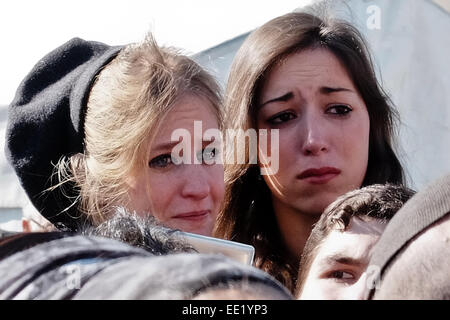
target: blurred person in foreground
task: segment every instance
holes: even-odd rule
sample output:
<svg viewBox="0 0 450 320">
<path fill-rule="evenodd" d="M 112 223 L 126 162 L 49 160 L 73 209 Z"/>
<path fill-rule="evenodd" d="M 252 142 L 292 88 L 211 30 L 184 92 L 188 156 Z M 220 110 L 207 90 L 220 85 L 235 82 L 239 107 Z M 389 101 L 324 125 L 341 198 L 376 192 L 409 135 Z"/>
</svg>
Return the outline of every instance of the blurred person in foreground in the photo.
<svg viewBox="0 0 450 320">
<path fill-rule="evenodd" d="M 419 192 L 404 206 L 390 222 L 373 251 L 370 265 L 378 270 L 378 277 L 374 277 L 373 283 L 367 293 L 368 298 L 379 300 L 390 300 L 394 299 L 409 300 L 450 300 L 450 275 L 449 271 L 450 257 L 450 174 L 447 175 L 435 181 Z"/>
<path fill-rule="evenodd" d="M 218 254 L 200 254 L 176 235 L 176 231 L 160 226 L 153 217 L 143 218 L 122 209 L 118 209 L 115 216 L 96 227 L 89 227 L 82 231 L 82 235 L 69 232 L 45 232 L 21 233 L 0 239 L 0 299 L 292 299 L 290 293 L 277 281 L 267 274 L 253 267 L 242 264 Z"/>
</svg>

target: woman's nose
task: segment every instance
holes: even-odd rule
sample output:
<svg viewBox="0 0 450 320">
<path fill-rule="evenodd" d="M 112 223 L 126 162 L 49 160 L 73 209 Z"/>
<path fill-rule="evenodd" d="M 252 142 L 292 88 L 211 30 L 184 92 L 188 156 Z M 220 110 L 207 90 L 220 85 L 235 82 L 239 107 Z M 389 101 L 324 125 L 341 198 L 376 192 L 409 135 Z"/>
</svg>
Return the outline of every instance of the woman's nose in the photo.
<svg viewBox="0 0 450 320">
<path fill-rule="evenodd" d="M 183 174 L 184 176 L 182 190 L 182 196 L 195 199 L 200 200 L 207 197 L 210 193 L 210 187 L 207 170 L 203 164 L 190 164 L 185 166 Z"/>
<path fill-rule="evenodd" d="M 316 156 L 320 154 L 329 150 L 329 146 L 327 140 L 326 129 L 326 125 L 321 121 L 320 116 L 309 114 L 307 114 L 301 124 L 302 128 L 301 131 L 303 136 L 301 149 L 304 155 L 308 155 Z"/>
</svg>

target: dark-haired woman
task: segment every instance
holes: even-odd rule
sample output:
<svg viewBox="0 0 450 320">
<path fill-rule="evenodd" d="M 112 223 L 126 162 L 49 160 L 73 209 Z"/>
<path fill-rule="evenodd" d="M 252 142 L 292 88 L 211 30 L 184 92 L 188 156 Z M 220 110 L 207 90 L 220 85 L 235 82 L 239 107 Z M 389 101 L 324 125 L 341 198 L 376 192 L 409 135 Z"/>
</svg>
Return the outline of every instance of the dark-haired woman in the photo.
<svg viewBox="0 0 450 320">
<path fill-rule="evenodd" d="M 232 159 L 227 159 L 225 170 L 225 205 L 219 216 L 215 236 L 251 244 L 256 247 L 256 265 L 274 276 L 290 289 L 294 288 L 300 255 L 313 225 L 325 208 L 339 196 L 351 190 L 374 183 L 403 183 L 403 170 L 391 146 L 391 142 L 395 114 L 388 99 L 377 82 L 370 56 L 364 40 L 358 31 L 346 22 L 321 18 L 307 13 L 290 13 L 267 22 L 248 37 L 236 55 L 229 76 L 225 97 L 226 128 L 268 130 L 268 149 L 272 150 L 270 166 L 266 165 L 262 151 L 258 149 L 258 164 L 233 164 Z M 249 154 L 250 148 L 246 148 L 247 159 L 254 159 L 255 155 Z M 273 133 L 277 129 L 278 141 Z"/>
</svg>

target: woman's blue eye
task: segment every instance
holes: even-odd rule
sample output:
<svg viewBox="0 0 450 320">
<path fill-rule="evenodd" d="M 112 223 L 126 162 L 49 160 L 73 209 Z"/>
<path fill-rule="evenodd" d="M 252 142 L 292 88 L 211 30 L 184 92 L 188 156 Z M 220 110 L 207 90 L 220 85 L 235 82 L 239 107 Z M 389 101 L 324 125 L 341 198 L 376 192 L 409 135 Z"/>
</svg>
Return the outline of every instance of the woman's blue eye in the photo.
<svg viewBox="0 0 450 320">
<path fill-rule="evenodd" d="M 171 154 L 164 154 L 159 156 L 158 156 L 149 161 L 149 167 L 152 168 L 164 168 L 172 164 Z"/>
<path fill-rule="evenodd" d="M 334 105 L 330 107 L 327 109 L 327 113 L 338 115 L 346 115 L 352 111 L 354 111 L 347 105 L 342 104 L 338 105 Z"/>
<path fill-rule="evenodd" d="M 203 158 L 206 160 L 210 160 L 215 159 L 218 154 L 218 149 L 216 148 L 205 148 L 203 152 Z"/>
<path fill-rule="evenodd" d="M 281 124 L 285 122 L 289 121 L 296 118 L 296 115 L 291 112 L 284 112 L 279 114 L 278 114 L 268 119 L 268 122 L 271 124 Z"/>
<path fill-rule="evenodd" d="M 197 158 L 202 164 L 204 159 L 208 164 L 209 163 L 217 157 L 219 150 L 216 148 L 206 148 L 199 152 L 197 154 Z"/>
</svg>

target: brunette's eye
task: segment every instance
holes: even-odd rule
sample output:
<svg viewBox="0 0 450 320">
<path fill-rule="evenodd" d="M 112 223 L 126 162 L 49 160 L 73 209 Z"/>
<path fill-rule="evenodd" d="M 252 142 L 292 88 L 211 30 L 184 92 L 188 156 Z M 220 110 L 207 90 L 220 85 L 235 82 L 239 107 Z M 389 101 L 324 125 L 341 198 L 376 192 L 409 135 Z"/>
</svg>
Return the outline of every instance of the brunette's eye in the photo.
<svg viewBox="0 0 450 320">
<path fill-rule="evenodd" d="M 339 105 L 334 105 L 328 108 L 327 108 L 326 112 L 328 113 L 337 115 L 342 116 L 349 114 L 349 113 L 354 110 L 347 105 L 341 104 L 337 104 Z"/>
<path fill-rule="evenodd" d="M 294 113 L 290 112 L 283 112 L 273 116 L 267 120 L 269 124 L 275 125 L 284 123 L 296 118 L 296 116 Z"/>
<path fill-rule="evenodd" d="M 171 155 L 169 154 L 164 154 L 156 157 L 149 161 L 149 167 L 152 168 L 165 168 L 173 163 L 172 160 Z"/>
</svg>

